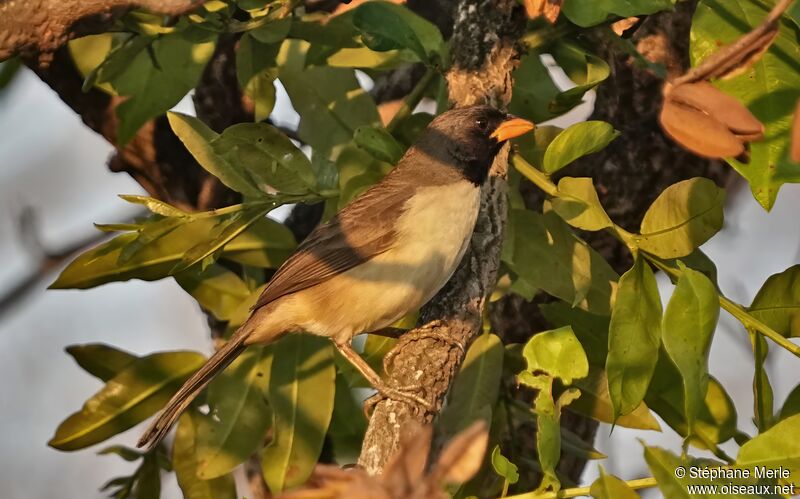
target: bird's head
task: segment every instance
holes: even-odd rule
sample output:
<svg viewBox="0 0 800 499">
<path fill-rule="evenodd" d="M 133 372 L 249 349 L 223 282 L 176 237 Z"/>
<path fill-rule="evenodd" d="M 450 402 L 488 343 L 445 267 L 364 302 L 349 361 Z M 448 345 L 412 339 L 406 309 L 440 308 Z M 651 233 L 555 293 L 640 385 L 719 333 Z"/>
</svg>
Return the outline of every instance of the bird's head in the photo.
<svg viewBox="0 0 800 499">
<path fill-rule="evenodd" d="M 470 180 L 477 184 L 484 182 L 495 157 L 504 143 L 508 140 L 521 135 L 533 129 L 535 125 L 529 121 L 510 115 L 490 106 L 480 105 L 453 109 L 441 114 L 430 123 L 417 145 L 433 155 L 455 166 Z"/>
</svg>

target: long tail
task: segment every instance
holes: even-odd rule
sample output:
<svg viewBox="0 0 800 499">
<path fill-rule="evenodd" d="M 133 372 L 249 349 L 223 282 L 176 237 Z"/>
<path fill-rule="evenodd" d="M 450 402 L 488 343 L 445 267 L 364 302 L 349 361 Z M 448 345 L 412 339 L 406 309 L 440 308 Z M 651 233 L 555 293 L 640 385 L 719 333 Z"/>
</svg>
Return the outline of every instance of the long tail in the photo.
<svg viewBox="0 0 800 499">
<path fill-rule="evenodd" d="M 200 369 L 189 378 L 167 404 L 157 417 L 139 439 L 136 447 L 142 447 L 147 445 L 149 450 L 161 441 L 186 408 L 217 374 L 226 368 L 245 348 L 245 340 L 247 336 L 241 328 L 226 344 L 215 353 L 211 357 Z"/>
</svg>

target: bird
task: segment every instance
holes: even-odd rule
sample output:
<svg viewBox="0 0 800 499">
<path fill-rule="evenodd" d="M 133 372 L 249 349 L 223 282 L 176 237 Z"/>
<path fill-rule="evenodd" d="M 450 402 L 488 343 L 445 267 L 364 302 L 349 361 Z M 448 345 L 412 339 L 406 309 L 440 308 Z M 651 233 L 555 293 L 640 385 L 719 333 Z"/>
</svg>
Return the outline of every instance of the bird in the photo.
<svg viewBox="0 0 800 499">
<path fill-rule="evenodd" d="M 479 211 L 481 186 L 487 178 L 495 157 L 506 142 L 533 129 L 535 124 L 486 105 L 450 109 L 434 118 L 388 174 L 311 233 L 276 271 L 251 310 L 250 316 L 218 351 L 184 383 L 141 436 L 138 447 L 155 446 L 199 393 L 248 346 L 270 344 L 291 333 L 303 332 L 330 338 L 338 350 L 382 396 L 425 404 L 423 399 L 407 392 L 386 386 L 378 375 L 351 346 L 353 336 L 382 330 L 425 304 L 446 284 L 457 268 L 469 244 Z"/>
</svg>

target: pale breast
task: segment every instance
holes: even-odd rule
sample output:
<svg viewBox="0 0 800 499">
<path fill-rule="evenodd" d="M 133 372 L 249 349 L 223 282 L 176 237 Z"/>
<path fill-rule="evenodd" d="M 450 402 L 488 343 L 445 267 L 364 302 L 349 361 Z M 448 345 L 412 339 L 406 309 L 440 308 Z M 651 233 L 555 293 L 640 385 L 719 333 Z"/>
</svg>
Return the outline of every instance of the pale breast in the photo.
<svg viewBox="0 0 800 499">
<path fill-rule="evenodd" d="M 420 188 L 408 202 L 401 217 L 397 221 L 397 240 L 391 249 L 356 267 L 331 279 L 286 298 L 279 308 L 279 314 L 290 313 L 298 328 L 316 334 L 333 337 L 340 341 L 348 341 L 353 335 L 386 327 L 405 315 L 419 308 L 441 289 L 456 269 L 469 243 L 477 216 L 480 200 L 480 189 L 470 182 L 464 181 L 453 184 Z"/>
</svg>

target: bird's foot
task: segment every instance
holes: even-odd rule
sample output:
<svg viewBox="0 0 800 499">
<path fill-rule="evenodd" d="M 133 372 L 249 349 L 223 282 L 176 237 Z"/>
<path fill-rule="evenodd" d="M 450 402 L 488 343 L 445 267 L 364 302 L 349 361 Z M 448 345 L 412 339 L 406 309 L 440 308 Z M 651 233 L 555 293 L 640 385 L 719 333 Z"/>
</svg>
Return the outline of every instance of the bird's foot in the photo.
<svg viewBox="0 0 800 499">
<path fill-rule="evenodd" d="M 383 362 L 384 372 L 388 373 L 394 359 L 400 352 L 403 346 L 411 342 L 426 339 L 433 339 L 450 345 L 460 350 L 462 354 L 466 351 L 464 346 L 461 342 L 450 336 L 435 329 L 443 324 L 441 321 L 435 320 L 421 328 L 413 330 L 400 336 L 397 343 L 384 357 Z"/>
<path fill-rule="evenodd" d="M 369 418 L 371 413 L 376 405 L 383 400 L 387 400 L 401 401 L 413 405 L 421 407 L 427 412 L 432 413 L 435 411 L 434 405 L 427 400 L 411 392 L 417 391 L 421 388 L 419 385 L 396 388 L 388 387 L 383 383 L 375 388 L 379 391 L 374 395 L 365 400 L 363 407 L 365 415 Z"/>
</svg>

